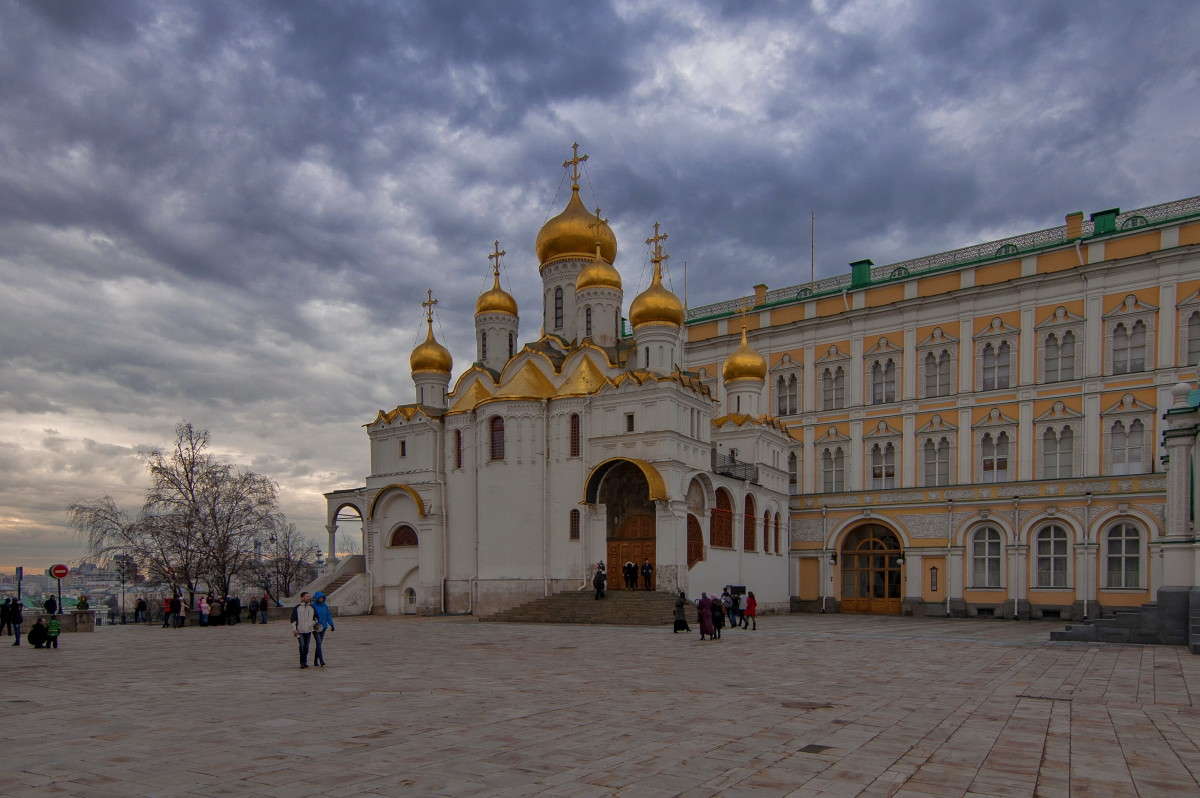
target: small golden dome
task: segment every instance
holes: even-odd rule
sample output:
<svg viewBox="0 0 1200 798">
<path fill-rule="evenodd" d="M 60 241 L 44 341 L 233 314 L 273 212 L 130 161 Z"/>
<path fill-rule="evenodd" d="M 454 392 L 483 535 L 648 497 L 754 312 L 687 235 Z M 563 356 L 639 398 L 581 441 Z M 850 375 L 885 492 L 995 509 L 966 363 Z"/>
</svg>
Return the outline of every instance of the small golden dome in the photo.
<svg viewBox="0 0 1200 798">
<path fill-rule="evenodd" d="M 598 240 L 602 258 L 610 263 L 615 262 L 617 247 L 615 235 L 607 223 L 596 215 L 588 211 L 580 198 L 578 186 L 574 185 L 570 198 L 564 211 L 546 222 L 537 235 L 535 249 L 540 264 L 545 264 L 553 260 L 570 256 L 581 257 L 592 257 Z"/>
<path fill-rule="evenodd" d="M 760 381 L 764 381 L 767 370 L 767 365 L 765 359 L 750 347 L 745 327 L 742 328 L 740 347 L 725 361 L 723 369 L 723 378 L 725 382 L 743 379 L 754 379 Z"/>
<path fill-rule="evenodd" d="M 428 326 L 426 339 L 413 350 L 410 356 L 410 369 L 412 374 L 425 373 L 442 373 L 448 376 L 452 370 L 453 361 L 450 352 L 435 340 L 432 328 L 432 321 L 427 321 Z"/>
<path fill-rule="evenodd" d="M 494 281 L 493 286 L 478 297 L 475 312 L 476 316 L 489 312 L 504 313 L 514 316 L 518 316 L 518 308 L 515 299 L 507 292 L 502 289 L 499 283 L 498 273 L 494 273 Z"/>
<path fill-rule="evenodd" d="M 620 290 L 622 286 L 620 274 L 613 266 L 601 257 L 598 257 L 581 271 L 577 278 L 575 286 L 576 291 L 591 287 L 608 287 Z"/>
<path fill-rule="evenodd" d="M 629 319 L 635 329 L 644 324 L 656 322 L 682 326 L 684 315 L 683 304 L 675 294 L 662 285 L 661 265 L 655 262 L 651 285 L 631 302 Z"/>
</svg>

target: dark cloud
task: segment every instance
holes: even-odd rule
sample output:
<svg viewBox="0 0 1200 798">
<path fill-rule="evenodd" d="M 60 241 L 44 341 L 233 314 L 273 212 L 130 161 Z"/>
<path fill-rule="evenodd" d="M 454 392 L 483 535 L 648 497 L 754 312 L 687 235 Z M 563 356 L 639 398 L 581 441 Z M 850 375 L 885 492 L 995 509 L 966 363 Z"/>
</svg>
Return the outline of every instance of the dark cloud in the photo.
<svg viewBox="0 0 1200 798">
<path fill-rule="evenodd" d="M 418 298 L 430 286 L 442 297 L 439 333 L 462 364 L 472 358 L 471 306 L 487 279 L 486 250 L 497 237 L 509 252 L 505 280 L 524 308 L 523 336 L 540 326 L 533 236 L 567 198 L 559 164 L 575 139 L 591 154 L 584 184 L 587 203 L 602 206 L 618 232 L 628 298 L 646 282 L 644 235 L 660 219 L 670 232 L 674 285 L 686 260 L 690 301 L 698 304 L 807 278 L 808 212 L 817 213 L 818 274 L 834 274 L 862 256 L 884 263 L 1057 223 L 1068 210 L 1149 204 L 1194 193 L 1199 7 L 1183 1 L 1150 4 L 790 2 L 402 3 L 46 2 L 0 5 L 0 227 L 0 513 L 6 553 L 13 535 L 62 535 L 63 507 L 75 498 L 108 492 L 137 503 L 137 447 L 166 441 L 180 417 L 210 427 L 223 454 L 274 475 L 297 522 L 314 535 L 320 530 L 320 491 L 356 482 L 367 464 L 360 424 L 379 408 L 411 398 L 406 356 L 419 331 Z"/>
</svg>

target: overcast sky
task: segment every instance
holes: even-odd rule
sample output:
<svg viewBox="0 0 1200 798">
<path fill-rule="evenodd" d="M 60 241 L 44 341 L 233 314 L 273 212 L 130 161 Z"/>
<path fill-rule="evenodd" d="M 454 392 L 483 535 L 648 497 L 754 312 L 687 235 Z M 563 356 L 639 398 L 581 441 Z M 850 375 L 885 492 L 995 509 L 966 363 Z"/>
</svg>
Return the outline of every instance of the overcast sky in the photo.
<svg viewBox="0 0 1200 798">
<path fill-rule="evenodd" d="M 83 553 L 64 521 L 69 502 L 108 494 L 135 508 L 146 482 L 139 448 L 166 445 L 181 418 L 210 429 L 218 453 L 274 477 L 289 516 L 322 545 L 323 491 L 360 484 L 369 462 L 362 423 L 413 396 L 406 358 L 420 331 L 420 297 L 428 286 L 440 297 L 438 330 L 460 369 L 473 359 L 472 304 L 489 279 L 487 253 L 494 238 L 508 251 L 504 281 L 522 307 L 522 340 L 539 334 L 536 230 L 566 202 L 561 163 L 576 139 L 588 155 L 583 199 L 604 209 L 618 236 L 627 302 L 648 282 L 643 240 L 656 219 L 670 235 L 671 279 L 679 290 L 685 260 L 692 305 L 803 281 L 809 270 L 808 212 L 817 213 L 817 275 L 845 272 L 849 261 L 868 257 L 880 264 L 1057 224 L 1068 211 L 1137 207 L 1200 193 L 1200 4 L 1104 2 L 603 2 L 68 2 L 0 0 L 0 554 L 0 567 L 42 567 Z"/>
</svg>

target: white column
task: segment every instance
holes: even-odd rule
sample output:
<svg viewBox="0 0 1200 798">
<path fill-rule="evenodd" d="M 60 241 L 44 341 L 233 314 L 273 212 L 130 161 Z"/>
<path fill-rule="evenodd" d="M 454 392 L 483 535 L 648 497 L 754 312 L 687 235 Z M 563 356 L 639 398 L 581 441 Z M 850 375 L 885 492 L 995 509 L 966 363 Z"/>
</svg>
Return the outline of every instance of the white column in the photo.
<svg viewBox="0 0 1200 798">
<path fill-rule="evenodd" d="M 1177 329 L 1177 313 L 1176 309 L 1177 295 L 1177 286 L 1174 282 L 1160 286 L 1158 320 L 1159 342 L 1158 356 L 1155 362 L 1156 367 L 1173 367 L 1177 361 L 1176 333 Z"/>
<path fill-rule="evenodd" d="M 1104 437 L 1100 418 L 1101 398 L 1099 394 L 1089 394 L 1084 397 L 1084 457 L 1084 476 L 1096 476 L 1101 473 L 1102 451 Z"/>
<path fill-rule="evenodd" d="M 960 393 L 974 391 L 973 342 L 973 319 L 964 319 L 960 321 L 959 342 L 959 374 L 958 389 Z"/>
<path fill-rule="evenodd" d="M 1031 400 L 1021 401 L 1019 408 L 1019 414 L 1017 438 L 1018 452 L 1018 480 L 1030 480 L 1034 478 L 1034 456 L 1033 405 Z"/>
<path fill-rule="evenodd" d="M 973 433 L 971 427 L 971 409 L 963 408 L 958 411 L 957 449 L 958 459 L 958 484 L 969 484 L 973 482 Z"/>
<path fill-rule="evenodd" d="M 849 406 L 854 407 L 863 404 L 863 385 L 864 381 L 863 360 L 863 339 L 861 335 L 852 336 L 851 345 L 851 359 L 847 379 L 849 386 Z"/>
<path fill-rule="evenodd" d="M 1019 385 L 1029 385 L 1035 382 L 1034 354 L 1035 348 L 1035 322 L 1034 309 L 1030 307 L 1023 307 L 1020 314 L 1019 363 Z"/>
<path fill-rule="evenodd" d="M 906 488 L 913 487 L 917 482 L 915 474 L 917 466 L 917 449 L 915 437 L 915 415 L 906 412 L 902 420 L 902 430 L 903 434 L 901 450 L 901 477 L 900 486 Z"/>
<path fill-rule="evenodd" d="M 328 535 L 327 561 L 331 567 L 335 566 L 337 562 L 336 549 L 336 538 L 337 526 L 336 522 L 331 522 L 326 528 Z"/>
<path fill-rule="evenodd" d="M 864 484 L 863 475 L 863 437 L 862 433 L 863 421 L 850 421 L 850 433 L 849 454 L 847 466 L 849 472 L 845 481 L 848 490 L 861 490 Z"/>
<path fill-rule="evenodd" d="M 953 601 L 962 601 L 964 588 L 963 569 L 963 558 L 964 550 L 962 546 L 951 546 L 948 550 L 946 566 L 948 572 L 945 578 L 949 598 Z"/>
<path fill-rule="evenodd" d="M 1085 303 L 1085 346 L 1086 364 L 1085 377 L 1100 376 L 1102 368 L 1102 322 L 1103 308 L 1101 295 L 1087 296 Z"/>
<path fill-rule="evenodd" d="M 810 425 L 804 428 L 803 437 L 804 435 L 800 479 L 802 488 L 804 493 L 812 493 L 816 492 L 817 475 L 820 469 L 820 464 L 814 440 L 817 427 Z"/>
<path fill-rule="evenodd" d="M 924 575 L 922 566 L 923 558 L 921 554 L 912 554 L 905 552 L 905 580 L 904 599 L 914 599 L 918 602 L 922 601 L 922 591 Z"/>
<path fill-rule="evenodd" d="M 906 400 L 916 399 L 916 379 L 917 375 L 916 362 L 916 328 L 911 328 L 904 329 L 902 361 L 903 359 L 902 371 L 903 389 L 902 398 Z"/>
<path fill-rule="evenodd" d="M 803 349 L 803 394 L 801 412 L 812 412 L 817 410 L 817 382 L 815 363 L 815 349 L 811 345 Z"/>
</svg>

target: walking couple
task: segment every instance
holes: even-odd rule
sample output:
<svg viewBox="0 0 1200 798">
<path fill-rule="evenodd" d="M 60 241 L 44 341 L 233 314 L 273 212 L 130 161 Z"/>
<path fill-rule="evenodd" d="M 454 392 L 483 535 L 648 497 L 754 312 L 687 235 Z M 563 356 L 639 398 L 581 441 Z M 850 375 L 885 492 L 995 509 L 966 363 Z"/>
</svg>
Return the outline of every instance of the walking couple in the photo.
<svg viewBox="0 0 1200 798">
<path fill-rule="evenodd" d="M 313 596 L 303 591 L 300 596 L 301 603 L 294 607 L 291 614 L 291 622 L 294 635 L 298 641 L 300 662 L 300 669 L 308 668 L 308 656 L 311 642 L 315 639 L 315 651 L 312 664 L 317 667 L 324 667 L 326 663 L 323 654 L 323 642 L 326 631 L 335 631 L 332 613 L 327 603 L 325 594 L 319 591 Z"/>
</svg>

